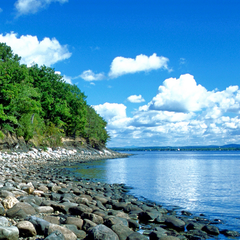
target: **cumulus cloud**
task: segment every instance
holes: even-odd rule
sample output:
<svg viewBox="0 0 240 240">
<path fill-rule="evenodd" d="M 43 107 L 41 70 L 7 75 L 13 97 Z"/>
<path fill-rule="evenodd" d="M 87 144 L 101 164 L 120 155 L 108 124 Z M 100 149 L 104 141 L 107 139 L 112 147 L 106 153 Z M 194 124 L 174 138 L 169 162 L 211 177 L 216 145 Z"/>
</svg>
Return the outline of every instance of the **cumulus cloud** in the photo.
<svg viewBox="0 0 240 240">
<path fill-rule="evenodd" d="M 148 71 L 160 69 L 168 69 L 168 64 L 167 66 L 168 58 L 161 56 L 160 57 L 155 54 L 157 53 L 154 53 L 154 54 L 148 57 L 148 56 L 142 54 L 137 56 L 136 57 L 135 59 L 129 58 L 120 57 L 116 57 L 112 62 L 110 68 L 109 77 L 111 78 L 115 78 L 120 76 L 126 74 L 134 73 L 142 71 Z"/>
<path fill-rule="evenodd" d="M 50 4 L 54 2 L 58 2 L 62 4 L 66 2 L 68 2 L 68 0 L 17 0 L 19 1 L 15 2 L 15 7 L 18 13 L 18 15 L 20 15 L 33 14 L 37 12 L 41 9 L 45 8 Z"/>
<path fill-rule="evenodd" d="M 130 96 L 126 99 L 130 102 L 134 103 L 138 103 L 145 102 L 144 97 L 143 99 L 142 95 L 132 95 Z"/>
<path fill-rule="evenodd" d="M 32 64 L 36 64 L 50 66 L 60 61 L 70 58 L 72 54 L 68 50 L 67 45 L 61 45 L 56 38 L 51 39 L 46 37 L 41 41 L 38 40 L 37 36 L 27 35 L 23 35 L 18 38 L 17 33 L 12 32 L 5 35 L 0 34 L 0 42 L 4 42 L 12 48 L 13 52 L 21 57 L 21 63 L 26 64 L 29 66 Z"/>
<path fill-rule="evenodd" d="M 172 78 L 167 79 L 159 86 L 157 95 L 153 97 L 149 103 L 140 107 L 137 111 L 133 112 L 131 117 L 127 116 L 126 111 L 126 106 L 122 104 L 116 104 L 106 103 L 101 105 L 95 106 L 96 111 L 107 120 L 108 124 L 107 128 L 112 138 L 108 146 L 125 146 L 129 145 L 142 146 L 174 146 L 197 145 L 209 145 L 213 144 L 220 145 L 231 143 L 238 143 L 240 140 L 240 91 L 238 86 L 228 86 L 225 90 L 221 91 L 216 90 L 210 91 L 198 84 L 192 75 L 186 74 L 180 76 L 178 79 Z"/>
<path fill-rule="evenodd" d="M 88 81 L 94 81 L 103 80 L 105 78 L 104 73 L 95 74 L 92 70 L 87 70 L 83 72 L 80 76 L 83 80 Z"/>
</svg>

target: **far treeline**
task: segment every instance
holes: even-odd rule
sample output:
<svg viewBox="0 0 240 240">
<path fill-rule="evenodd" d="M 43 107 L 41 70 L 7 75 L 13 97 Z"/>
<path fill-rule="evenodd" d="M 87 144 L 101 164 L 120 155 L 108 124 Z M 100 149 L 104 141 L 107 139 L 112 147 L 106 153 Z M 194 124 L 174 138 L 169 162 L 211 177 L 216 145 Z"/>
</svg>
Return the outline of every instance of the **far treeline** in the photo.
<svg viewBox="0 0 240 240">
<path fill-rule="evenodd" d="M 111 148 L 112 150 L 117 151 L 240 151 L 240 145 L 238 144 L 228 144 L 230 145 L 218 146 L 193 146 L 175 147 L 121 147 Z"/>
<path fill-rule="evenodd" d="M 37 138 L 40 146 L 49 145 L 59 145 L 62 137 L 80 137 L 85 139 L 90 146 L 95 147 L 99 147 L 104 146 L 109 139 L 109 136 L 105 128 L 107 124 L 105 120 L 100 116 L 96 112 L 92 107 L 87 104 L 85 95 L 77 86 L 66 83 L 60 75 L 55 73 L 54 69 L 49 67 L 34 65 L 30 67 L 20 63 L 21 58 L 12 52 L 11 48 L 4 43 L 0 43 L 0 136 L 2 139 L 7 132 L 14 134 L 18 137 L 23 137 L 27 141 L 33 138 Z"/>
</svg>

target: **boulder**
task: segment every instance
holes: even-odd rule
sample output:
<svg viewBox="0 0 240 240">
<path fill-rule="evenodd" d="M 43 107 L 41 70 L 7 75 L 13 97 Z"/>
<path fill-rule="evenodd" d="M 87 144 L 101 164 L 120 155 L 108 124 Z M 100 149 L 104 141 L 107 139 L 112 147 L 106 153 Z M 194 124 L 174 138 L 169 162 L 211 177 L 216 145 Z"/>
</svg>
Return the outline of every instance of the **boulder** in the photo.
<svg viewBox="0 0 240 240">
<path fill-rule="evenodd" d="M 202 230 L 211 235 L 219 235 L 220 234 L 219 230 L 216 226 L 206 225 L 202 228 Z"/>
<path fill-rule="evenodd" d="M 54 232 L 56 231 L 60 231 L 64 236 L 66 240 L 76 240 L 77 238 L 77 236 L 70 230 L 65 227 L 57 225 L 58 224 L 50 224 L 47 230 L 46 234 L 49 235 Z"/>
<path fill-rule="evenodd" d="M 183 220 L 179 219 L 174 216 L 167 215 L 166 217 L 165 215 L 165 223 L 167 226 L 172 228 L 178 231 L 184 231 L 185 222 Z"/>
<path fill-rule="evenodd" d="M 147 237 L 143 235 L 138 232 L 134 232 L 128 236 L 126 240 L 147 240 L 148 238 Z"/>
<path fill-rule="evenodd" d="M 0 226 L 0 239 L 9 240 L 18 240 L 19 238 L 19 231 L 17 227 L 16 226 L 4 227 Z"/>
<path fill-rule="evenodd" d="M 3 205 L 4 209 L 8 209 L 12 208 L 15 204 L 19 202 L 18 199 L 13 196 L 9 196 L 11 195 L 7 196 L 2 202 L 2 207 Z"/>
<path fill-rule="evenodd" d="M 31 217 L 26 217 L 28 218 L 24 219 L 32 223 L 34 226 L 37 232 L 37 234 L 42 235 L 44 235 L 50 225 L 51 224 L 47 221 L 41 218 L 40 218 L 33 216 L 29 216 Z"/>
<path fill-rule="evenodd" d="M 67 217 L 65 224 L 70 224 L 74 225 L 79 229 L 81 230 L 83 225 L 83 220 L 79 218 L 73 217 Z"/>
<path fill-rule="evenodd" d="M 36 230 L 34 226 L 31 222 L 27 221 L 20 221 L 17 225 L 18 230 L 19 228 L 19 233 L 20 237 L 32 237 L 36 235 L 37 234 Z"/>
<path fill-rule="evenodd" d="M 35 210 L 30 204 L 22 202 L 19 202 L 17 203 L 11 208 L 7 210 L 6 215 L 11 218 L 15 218 L 16 217 L 20 218 L 24 218 L 28 215 L 33 215 L 37 212 Z"/>
<path fill-rule="evenodd" d="M 57 230 L 53 232 L 46 237 L 45 240 L 66 240 L 64 236 L 60 231 Z"/>
<path fill-rule="evenodd" d="M 133 233 L 133 231 L 128 227 L 121 224 L 114 224 L 116 225 L 112 225 L 111 229 L 117 234 L 120 240 L 125 240 L 129 235 Z"/>
<path fill-rule="evenodd" d="M 101 224 L 92 228 L 88 231 L 88 235 L 87 239 L 96 240 L 119 240 L 119 238 L 117 234 L 109 228 L 106 226 Z"/>
</svg>

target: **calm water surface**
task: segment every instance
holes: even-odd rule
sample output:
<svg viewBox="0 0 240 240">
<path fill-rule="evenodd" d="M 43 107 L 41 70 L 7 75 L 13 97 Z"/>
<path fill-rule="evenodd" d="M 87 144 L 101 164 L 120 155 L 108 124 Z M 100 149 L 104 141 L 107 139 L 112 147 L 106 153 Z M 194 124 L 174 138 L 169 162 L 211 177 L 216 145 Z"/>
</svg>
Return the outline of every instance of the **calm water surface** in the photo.
<svg viewBox="0 0 240 240">
<path fill-rule="evenodd" d="M 75 174 L 81 177 L 94 179 L 109 183 L 124 183 L 129 186 L 133 187 L 130 193 L 140 198 L 145 198 L 159 203 L 166 207 L 171 208 L 179 207 L 179 210 L 187 210 L 197 215 L 203 213 L 210 219 L 218 218 L 224 220 L 225 224 L 222 228 L 226 228 L 240 232 L 240 152 L 132 152 L 136 155 L 127 158 L 104 160 L 87 163 L 83 163 L 70 169 Z M 220 229 L 222 225 L 218 225 Z"/>
</svg>

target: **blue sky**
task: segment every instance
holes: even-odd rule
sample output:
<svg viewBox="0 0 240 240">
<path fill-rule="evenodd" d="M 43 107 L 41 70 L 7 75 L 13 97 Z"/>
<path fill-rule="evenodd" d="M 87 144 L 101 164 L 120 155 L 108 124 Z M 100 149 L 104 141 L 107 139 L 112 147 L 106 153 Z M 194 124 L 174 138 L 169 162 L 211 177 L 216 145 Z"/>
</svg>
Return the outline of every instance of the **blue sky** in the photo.
<svg viewBox="0 0 240 240">
<path fill-rule="evenodd" d="M 68 83 L 77 85 L 86 95 L 88 104 L 92 105 L 100 115 L 106 119 L 111 139 L 108 144 L 109 147 L 124 146 L 174 146 L 240 143 L 240 92 L 239 88 L 240 70 L 240 16 L 240 2 L 236 0 L 137 0 L 21 0 L 0 0 L 0 41 L 5 42 L 12 47 L 13 51 L 22 57 L 21 62 L 30 66 L 34 63 L 53 67 L 57 73 L 61 74 Z"/>
</svg>

